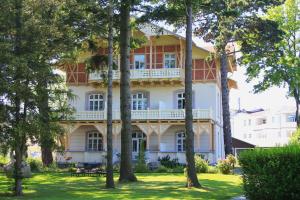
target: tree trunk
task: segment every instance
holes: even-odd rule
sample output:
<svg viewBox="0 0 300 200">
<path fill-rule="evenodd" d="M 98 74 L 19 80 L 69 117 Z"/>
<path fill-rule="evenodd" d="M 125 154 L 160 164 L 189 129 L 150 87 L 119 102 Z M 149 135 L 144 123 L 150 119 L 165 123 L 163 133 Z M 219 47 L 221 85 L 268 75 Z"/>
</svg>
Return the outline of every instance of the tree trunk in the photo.
<svg viewBox="0 0 300 200">
<path fill-rule="evenodd" d="M 296 106 L 295 119 L 297 126 L 297 128 L 300 128 L 300 122 L 299 113 L 300 97 L 299 90 L 298 92 L 295 88 L 293 94 L 295 100 Z"/>
<path fill-rule="evenodd" d="M 52 148 L 47 145 L 43 145 L 42 143 L 41 148 L 41 153 L 42 161 L 43 165 L 48 167 L 49 166 L 53 163 L 53 159 Z"/>
<path fill-rule="evenodd" d="M 192 103 L 193 105 L 192 98 L 192 60 L 192 18 L 193 20 L 192 11 L 192 5 L 191 1 L 187 1 L 186 25 L 186 50 L 185 73 L 185 110 L 186 114 L 185 118 L 186 140 L 185 138 L 186 146 L 186 150 L 187 172 L 187 187 L 199 187 L 201 186 L 198 180 L 196 171 L 195 167 L 194 150 L 194 141 L 193 122 Z"/>
<path fill-rule="evenodd" d="M 132 169 L 132 137 L 131 114 L 131 102 L 130 79 L 130 69 L 129 65 L 130 45 L 130 16 L 131 0 L 122 0 L 121 2 L 120 17 L 121 15 L 120 26 L 120 53 L 121 57 L 120 64 L 121 77 L 120 84 L 120 93 L 121 101 L 120 105 L 122 126 L 121 131 L 121 154 L 120 173 L 119 182 L 137 181 Z"/>
<path fill-rule="evenodd" d="M 223 125 L 224 139 L 225 151 L 225 155 L 232 154 L 232 145 L 231 128 L 230 117 L 229 98 L 229 92 L 227 75 L 228 73 L 228 60 L 226 52 L 225 47 L 222 49 L 221 56 L 221 80 L 222 96 L 222 100 L 223 120 Z"/>
<path fill-rule="evenodd" d="M 23 195 L 22 180 L 22 171 L 21 173 L 22 157 L 23 157 L 21 147 L 16 147 L 15 150 L 15 155 L 14 172 L 15 183 L 14 188 L 14 195 L 17 196 L 21 196 Z"/>
<path fill-rule="evenodd" d="M 106 188 L 114 188 L 113 169 L 113 154 L 112 133 L 112 78 L 113 58 L 113 10 L 112 0 L 110 0 L 109 4 L 108 13 L 109 20 L 108 41 L 108 78 L 107 99 L 107 162 L 106 173 L 107 171 L 106 180 Z"/>
</svg>

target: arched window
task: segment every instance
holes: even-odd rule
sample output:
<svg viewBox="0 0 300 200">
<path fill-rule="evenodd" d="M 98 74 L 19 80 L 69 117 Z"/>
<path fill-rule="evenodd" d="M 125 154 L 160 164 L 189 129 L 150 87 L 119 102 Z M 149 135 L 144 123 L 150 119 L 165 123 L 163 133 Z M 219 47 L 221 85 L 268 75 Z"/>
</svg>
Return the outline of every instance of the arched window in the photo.
<svg viewBox="0 0 300 200">
<path fill-rule="evenodd" d="M 103 151 L 103 138 L 101 134 L 99 132 L 95 131 L 92 131 L 87 133 L 87 150 L 90 151 Z"/>
<path fill-rule="evenodd" d="M 184 152 L 186 148 L 185 145 L 185 134 L 182 130 L 181 132 L 176 133 L 176 137 L 177 145 L 176 143 L 177 148 L 177 152 Z"/>
<path fill-rule="evenodd" d="M 88 107 L 90 111 L 95 111 L 104 110 L 104 98 L 103 94 L 95 93 L 91 94 L 89 94 L 88 97 Z"/>
<path fill-rule="evenodd" d="M 137 92 L 133 94 L 132 95 L 132 110 L 146 110 L 147 108 L 148 101 L 146 93 L 142 92 Z"/>
<path fill-rule="evenodd" d="M 146 138 L 147 138 L 145 134 L 144 133 L 140 131 L 137 131 L 132 133 L 132 145 L 133 147 L 132 152 L 134 153 L 138 153 L 142 147 L 145 151 L 146 145 Z"/>
</svg>

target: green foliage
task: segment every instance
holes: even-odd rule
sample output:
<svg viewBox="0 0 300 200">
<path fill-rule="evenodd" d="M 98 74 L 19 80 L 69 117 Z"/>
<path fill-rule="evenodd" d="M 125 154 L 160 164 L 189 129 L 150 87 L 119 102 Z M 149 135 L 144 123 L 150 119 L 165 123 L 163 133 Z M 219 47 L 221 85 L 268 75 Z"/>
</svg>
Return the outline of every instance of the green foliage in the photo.
<svg viewBox="0 0 300 200">
<path fill-rule="evenodd" d="M 28 158 L 27 160 L 27 164 L 28 163 L 30 167 L 32 172 L 41 172 L 43 169 L 43 164 L 41 160 L 40 159 L 32 158 Z"/>
<path fill-rule="evenodd" d="M 162 165 L 158 167 L 155 171 L 155 172 L 160 173 L 167 173 L 168 172 L 168 168 Z"/>
<path fill-rule="evenodd" d="M 222 160 L 219 160 L 217 166 L 218 170 L 223 174 L 230 174 L 230 173 L 232 169 L 231 163 L 226 159 Z"/>
<path fill-rule="evenodd" d="M 208 162 L 200 157 L 201 156 L 195 155 L 195 164 L 196 172 L 199 173 L 207 173 L 208 171 Z"/>
<path fill-rule="evenodd" d="M 7 157 L 2 155 L 0 155 L 0 167 L 2 164 L 2 166 L 7 164 L 9 161 Z"/>
<path fill-rule="evenodd" d="M 233 170 L 234 168 L 234 167 L 237 162 L 237 160 L 234 155 L 231 154 L 227 155 L 226 160 L 227 158 L 227 160 L 230 164 L 232 167 Z"/>
<path fill-rule="evenodd" d="M 164 166 L 168 168 L 174 168 L 178 166 L 179 166 L 178 158 L 171 159 L 169 155 L 167 155 L 161 158 L 158 158 L 158 160 L 162 166 Z"/>
<path fill-rule="evenodd" d="M 219 172 L 217 167 L 213 166 L 208 166 L 208 170 L 207 173 L 216 174 Z"/>
<path fill-rule="evenodd" d="M 239 157 L 239 162 L 242 168 L 244 187 L 245 192 L 246 196 L 250 199 L 266 199 L 266 197 L 269 199 L 279 200 L 284 199 L 300 199 L 300 172 L 299 174 L 300 166 L 300 145 L 288 145 L 290 146 L 271 148 L 273 149 L 263 149 L 259 148 L 249 151 L 242 151 Z"/>
<path fill-rule="evenodd" d="M 144 173 L 149 171 L 149 169 L 147 167 L 145 159 L 145 154 L 144 145 L 142 142 L 140 145 L 140 150 L 138 155 L 137 164 L 135 166 L 135 172 L 137 172 Z"/>
<path fill-rule="evenodd" d="M 300 128 L 298 128 L 293 134 L 290 140 L 290 143 L 295 144 L 300 144 Z"/>
</svg>

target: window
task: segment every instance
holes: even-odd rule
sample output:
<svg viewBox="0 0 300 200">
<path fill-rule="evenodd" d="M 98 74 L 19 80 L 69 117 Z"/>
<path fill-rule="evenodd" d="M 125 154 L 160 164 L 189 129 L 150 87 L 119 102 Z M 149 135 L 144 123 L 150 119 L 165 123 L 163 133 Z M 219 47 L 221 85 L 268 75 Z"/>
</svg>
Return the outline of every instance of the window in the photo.
<svg viewBox="0 0 300 200">
<path fill-rule="evenodd" d="M 275 123 L 276 122 L 276 118 L 274 117 L 272 117 L 272 123 Z"/>
<path fill-rule="evenodd" d="M 251 119 L 248 120 L 248 125 L 251 126 Z"/>
<path fill-rule="evenodd" d="M 134 55 L 134 68 L 137 69 L 145 69 L 145 55 Z"/>
<path fill-rule="evenodd" d="M 147 109 L 147 105 L 148 101 L 145 93 L 141 92 L 138 92 L 132 95 L 132 110 L 145 110 Z"/>
<path fill-rule="evenodd" d="M 102 135 L 99 132 L 95 131 L 91 131 L 93 132 L 88 132 L 87 135 L 88 139 L 87 137 L 87 148 L 88 146 L 87 150 L 90 151 L 102 151 L 103 149 L 103 139 Z"/>
<path fill-rule="evenodd" d="M 266 118 L 265 120 L 264 118 L 262 121 L 262 124 L 266 124 L 267 122 Z"/>
<path fill-rule="evenodd" d="M 146 145 L 146 136 L 143 132 L 139 131 L 137 132 L 133 132 L 132 135 L 132 145 L 133 147 L 132 152 L 136 153 L 140 151 L 142 147 L 145 151 Z"/>
<path fill-rule="evenodd" d="M 185 147 L 185 134 L 182 130 L 182 132 L 178 132 L 176 135 L 177 147 L 177 151 L 180 152 L 184 152 L 186 148 Z"/>
<path fill-rule="evenodd" d="M 287 116 L 287 122 L 296 122 L 295 115 L 293 114 L 291 114 Z"/>
<path fill-rule="evenodd" d="M 103 110 L 104 108 L 104 98 L 102 94 L 90 94 L 88 98 L 89 98 L 89 105 L 88 107 L 90 111 L 96 111 Z"/>
<path fill-rule="evenodd" d="M 185 93 L 183 92 L 179 92 L 181 93 L 177 93 L 177 109 L 184 109 L 185 107 Z"/>
<path fill-rule="evenodd" d="M 244 126 L 248 125 L 247 124 L 247 121 L 245 119 L 244 121 Z"/>
<path fill-rule="evenodd" d="M 164 54 L 164 67 L 167 68 L 176 68 L 176 57 L 174 53 L 166 53 L 168 54 Z"/>
</svg>

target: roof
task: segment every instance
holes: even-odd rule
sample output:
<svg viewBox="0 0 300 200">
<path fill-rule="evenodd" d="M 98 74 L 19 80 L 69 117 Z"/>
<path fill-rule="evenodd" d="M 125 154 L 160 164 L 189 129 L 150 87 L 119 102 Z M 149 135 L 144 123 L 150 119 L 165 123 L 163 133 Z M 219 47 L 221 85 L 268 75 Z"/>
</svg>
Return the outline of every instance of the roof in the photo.
<svg viewBox="0 0 300 200">
<path fill-rule="evenodd" d="M 232 137 L 232 144 L 233 148 L 255 148 L 255 145 L 252 144 L 239 139 L 235 138 Z"/>
</svg>

